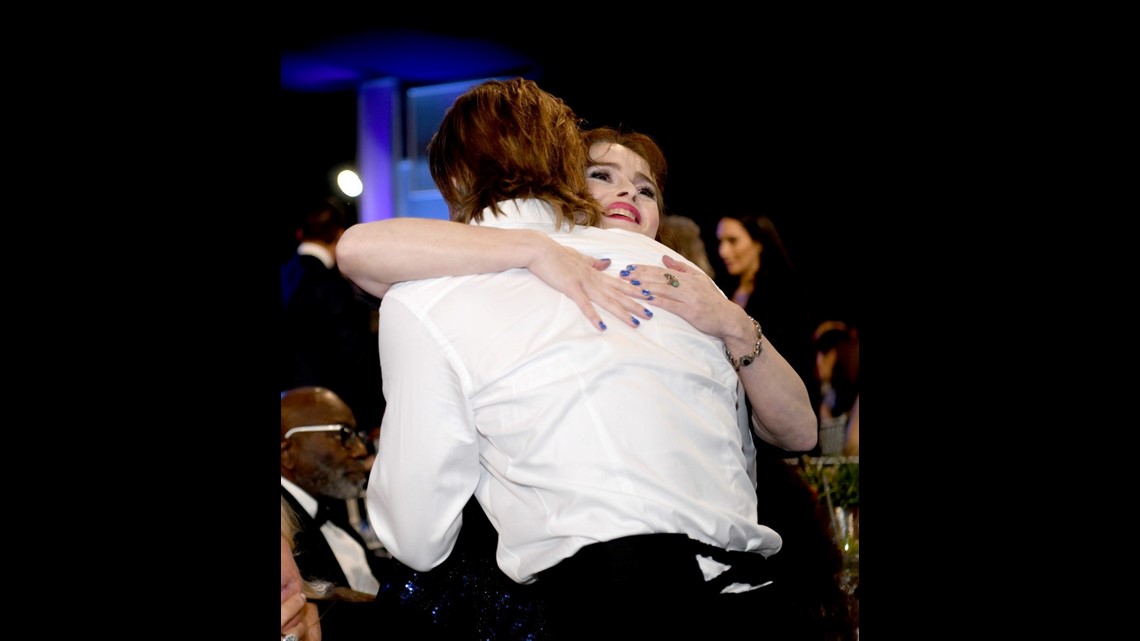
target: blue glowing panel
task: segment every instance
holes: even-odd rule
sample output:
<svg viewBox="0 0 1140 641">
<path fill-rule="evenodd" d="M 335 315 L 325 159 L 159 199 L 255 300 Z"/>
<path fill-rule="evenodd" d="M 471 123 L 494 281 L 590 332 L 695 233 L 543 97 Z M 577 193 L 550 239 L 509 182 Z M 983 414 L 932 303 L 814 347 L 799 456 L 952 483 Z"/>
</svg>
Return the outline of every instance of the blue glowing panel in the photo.
<svg viewBox="0 0 1140 641">
<path fill-rule="evenodd" d="M 402 152 L 399 143 L 399 132 L 401 92 L 396 79 L 373 80 L 362 84 L 358 92 L 358 106 L 357 163 L 364 189 L 359 200 L 360 222 L 366 222 L 388 218 L 398 215 L 396 188 L 396 165 Z"/>
<path fill-rule="evenodd" d="M 330 91 L 356 87 L 360 82 L 381 78 L 396 78 L 406 84 L 436 84 L 481 77 L 512 75 L 528 75 L 540 69 L 532 59 L 507 46 L 483 39 L 451 36 L 401 29 L 387 29 L 340 37 L 331 42 L 281 54 L 281 87 L 296 91 Z"/>
</svg>

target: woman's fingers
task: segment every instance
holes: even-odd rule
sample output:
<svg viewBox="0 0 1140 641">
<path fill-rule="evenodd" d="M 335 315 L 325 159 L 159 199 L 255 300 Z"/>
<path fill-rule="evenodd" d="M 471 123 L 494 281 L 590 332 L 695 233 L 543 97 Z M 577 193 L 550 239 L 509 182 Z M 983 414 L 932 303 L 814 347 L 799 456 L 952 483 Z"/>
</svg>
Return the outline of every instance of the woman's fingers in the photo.
<svg viewBox="0 0 1140 641">
<path fill-rule="evenodd" d="M 646 298 L 646 304 L 676 314 L 700 330 L 715 336 L 722 336 L 733 321 L 733 313 L 741 310 L 726 298 L 713 281 L 704 273 L 666 255 L 662 260 L 663 266 L 649 265 L 627 265 L 620 273 L 620 277 L 631 285 L 649 291 L 653 298 Z"/>
<path fill-rule="evenodd" d="M 666 268 L 685 273 L 694 273 L 693 269 L 685 263 L 678 261 L 667 255 L 663 255 L 662 261 Z"/>
<path fill-rule="evenodd" d="M 670 284 L 674 280 L 666 268 L 644 265 L 627 265 L 619 274 L 620 278 L 626 281 L 635 288 L 643 300 L 655 304 L 659 304 L 659 299 L 663 297 L 669 298 L 676 293 L 669 290 L 677 289 Z"/>
<path fill-rule="evenodd" d="M 600 317 L 597 313 L 594 304 L 598 305 L 631 327 L 637 327 L 644 321 L 652 318 L 653 312 L 645 306 L 645 296 L 637 287 L 632 287 L 622 280 L 609 275 L 599 274 L 599 279 L 588 284 L 586 290 L 580 298 L 575 298 L 575 302 L 595 327 L 602 329 Z"/>
<path fill-rule="evenodd" d="M 604 271 L 610 267 L 611 259 L 589 257 L 569 247 L 562 251 L 550 252 L 528 266 L 529 270 L 549 285 L 571 299 L 592 326 L 601 332 L 608 328 L 598 310 L 602 308 L 629 326 L 636 328 L 644 321 L 652 318 L 653 312 L 647 308 L 646 303 L 652 296 L 647 289 L 630 284 Z"/>
<path fill-rule="evenodd" d="M 301 613 L 301 617 L 296 624 L 291 623 L 287 626 L 283 626 L 281 631 L 282 639 L 286 638 L 286 635 L 293 635 L 300 641 L 322 641 L 322 631 L 320 625 L 320 614 L 315 604 L 311 603 L 307 603 L 302 606 Z"/>
<path fill-rule="evenodd" d="M 640 296 L 620 279 L 603 272 L 610 267 L 611 260 L 606 258 L 593 258 L 568 247 L 562 247 L 560 251 L 548 252 L 528 266 L 529 270 L 549 285 L 571 299 L 594 328 L 602 331 L 607 328 L 597 308 L 604 309 L 634 328 L 644 319 L 652 317 L 643 306 L 630 298 Z"/>
<path fill-rule="evenodd" d="M 303 594 L 298 592 L 281 603 L 281 628 L 283 632 L 288 628 L 292 628 L 301 623 L 307 598 Z"/>
</svg>

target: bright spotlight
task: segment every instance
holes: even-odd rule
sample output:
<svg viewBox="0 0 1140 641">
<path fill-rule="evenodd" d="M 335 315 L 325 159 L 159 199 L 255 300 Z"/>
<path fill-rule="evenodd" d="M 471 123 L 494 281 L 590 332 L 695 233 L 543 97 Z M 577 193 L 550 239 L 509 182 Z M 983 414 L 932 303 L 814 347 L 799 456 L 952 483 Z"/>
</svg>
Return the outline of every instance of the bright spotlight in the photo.
<svg viewBox="0 0 1140 641">
<path fill-rule="evenodd" d="M 336 183 L 338 188 L 349 198 L 354 198 L 360 195 L 363 190 L 363 184 L 356 172 L 351 169 L 342 169 L 336 176 Z"/>
</svg>

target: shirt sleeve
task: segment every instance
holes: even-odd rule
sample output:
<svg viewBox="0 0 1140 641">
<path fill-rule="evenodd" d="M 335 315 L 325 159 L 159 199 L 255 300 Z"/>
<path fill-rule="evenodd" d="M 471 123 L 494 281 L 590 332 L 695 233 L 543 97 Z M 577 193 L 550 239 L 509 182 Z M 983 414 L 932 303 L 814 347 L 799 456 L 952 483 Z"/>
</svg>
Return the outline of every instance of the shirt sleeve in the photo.
<svg viewBox="0 0 1140 641">
<path fill-rule="evenodd" d="M 384 393 L 388 402 L 381 429 L 377 456 L 370 475 L 366 498 L 370 521 L 383 545 L 394 557 L 415 570 L 426 571 L 436 567 L 449 556 L 462 526 L 462 509 L 476 488 L 480 472 L 478 446 L 473 419 L 459 372 L 445 350 L 434 325 L 417 316 L 392 296 L 386 297 L 381 308 L 379 343 L 381 368 L 384 373 Z"/>
</svg>

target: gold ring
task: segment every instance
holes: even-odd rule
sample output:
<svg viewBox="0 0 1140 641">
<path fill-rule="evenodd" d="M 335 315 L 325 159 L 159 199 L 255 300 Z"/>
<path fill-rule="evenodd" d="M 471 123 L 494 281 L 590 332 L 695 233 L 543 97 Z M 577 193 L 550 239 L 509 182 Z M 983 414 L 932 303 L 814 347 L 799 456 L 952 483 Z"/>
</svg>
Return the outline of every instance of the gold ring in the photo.
<svg viewBox="0 0 1140 641">
<path fill-rule="evenodd" d="M 678 279 L 674 275 L 667 273 L 663 274 L 669 285 L 675 288 L 679 287 L 680 283 Z"/>
</svg>

